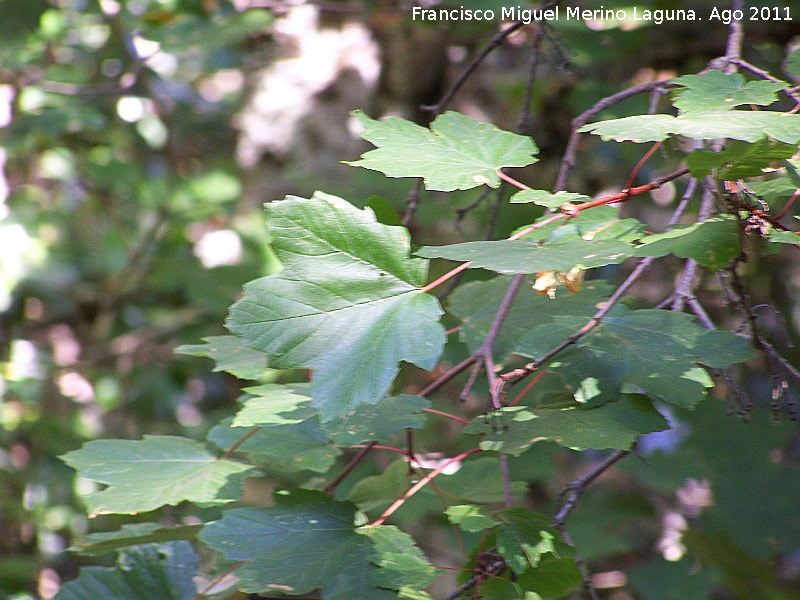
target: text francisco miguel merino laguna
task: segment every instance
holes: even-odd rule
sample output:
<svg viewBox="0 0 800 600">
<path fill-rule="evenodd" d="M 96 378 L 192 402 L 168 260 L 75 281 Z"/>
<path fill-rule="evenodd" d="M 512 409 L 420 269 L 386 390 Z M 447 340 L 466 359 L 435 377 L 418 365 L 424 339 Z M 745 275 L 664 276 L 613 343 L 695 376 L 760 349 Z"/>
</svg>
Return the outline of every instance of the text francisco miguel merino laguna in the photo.
<svg viewBox="0 0 800 600">
<path fill-rule="evenodd" d="M 699 19 L 694 10 L 655 10 L 645 9 L 641 10 L 636 7 L 629 9 L 582 9 L 578 7 L 567 7 L 565 12 L 566 20 L 616 20 L 623 21 L 629 18 L 628 12 L 632 9 L 632 20 L 653 21 L 659 24 L 664 21 L 671 20 L 691 21 Z M 426 8 L 415 6 L 412 12 L 412 19 L 426 21 L 491 21 L 495 20 L 496 15 L 494 10 L 468 9 L 462 6 L 458 8 Z M 500 20 L 521 21 L 527 24 L 534 21 L 555 21 L 560 19 L 559 6 L 548 9 L 525 9 L 518 7 L 503 7 L 500 15 Z"/>
</svg>

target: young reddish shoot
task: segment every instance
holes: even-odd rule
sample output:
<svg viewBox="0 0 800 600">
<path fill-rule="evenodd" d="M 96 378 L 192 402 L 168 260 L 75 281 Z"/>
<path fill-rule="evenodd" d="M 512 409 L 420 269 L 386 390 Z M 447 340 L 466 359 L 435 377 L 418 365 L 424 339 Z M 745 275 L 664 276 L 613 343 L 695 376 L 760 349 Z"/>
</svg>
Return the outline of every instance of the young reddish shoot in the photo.
<svg viewBox="0 0 800 600">
<path fill-rule="evenodd" d="M 255 426 L 246 434 L 231 446 L 220 458 L 220 460 L 228 458 L 245 442 L 251 437 L 257 433 L 258 431 L 262 429 L 262 426 Z"/>
<path fill-rule="evenodd" d="M 504 181 L 522 190 L 531 190 L 532 188 L 520 182 L 506 174 L 501 170 L 498 169 L 496 172 L 499 178 Z"/>
<path fill-rule="evenodd" d="M 430 408 L 421 409 L 425 412 L 438 415 L 458 422 L 462 424 L 467 425 L 469 421 L 460 417 L 441 411 L 434 409 Z"/>
<path fill-rule="evenodd" d="M 632 187 L 636 176 L 638 174 L 642 167 L 662 144 L 663 142 L 659 141 L 654 144 L 636 165 L 633 170 L 632 170 L 626 183 L 625 189 L 628 190 Z"/>
<path fill-rule="evenodd" d="M 794 193 L 789 200 L 778 214 L 773 218 L 777 221 L 781 219 L 788 211 L 800 195 L 800 188 L 794 192 Z"/>
<path fill-rule="evenodd" d="M 508 406 L 517 406 L 523 398 L 543 377 L 547 373 L 546 369 L 538 372 L 519 394 L 515 398 Z"/>
<path fill-rule="evenodd" d="M 381 525 L 412 496 L 426 485 L 449 466 L 466 458 L 471 455 L 482 451 L 482 448 L 474 448 L 445 462 L 425 476 L 405 493 L 402 497 L 397 500 L 375 521 L 367 526 L 372 527 Z M 405 450 L 401 453 L 405 454 Z"/>
</svg>

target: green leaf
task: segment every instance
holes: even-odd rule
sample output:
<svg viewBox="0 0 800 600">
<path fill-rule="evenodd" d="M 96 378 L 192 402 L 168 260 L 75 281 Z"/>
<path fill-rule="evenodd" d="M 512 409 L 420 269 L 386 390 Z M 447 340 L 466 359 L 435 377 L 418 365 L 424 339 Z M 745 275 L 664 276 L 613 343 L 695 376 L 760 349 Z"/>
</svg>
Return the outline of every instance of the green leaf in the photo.
<svg viewBox="0 0 800 600">
<path fill-rule="evenodd" d="M 518 240 L 508 240 L 473 242 L 436 247 L 424 246 L 415 253 L 426 258 L 442 258 L 464 262 L 471 261 L 470 268 L 486 268 L 503 274 L 536 273 L 547 271 L 568 272 L 574 265 L 584 269 L 619 263 L 631 256 L 633 249 L 632 242 L 640 236 L 643 224 L 635 219 L 619 219 L 619 208 L 603 206 L 579 213 L 575 218 L 559 221 L 543 227 Z"/>
<path fill-rule="evenodd" d="M 399 370 L 398 364 L 402 359 L 429 370 L 437 364 L 446 337 L 438 320 L 443 311 L 434 297 L 419 291 L 427 276 L 427 261 L 407 257 L 410 246 L 408 232 L 403 228 L 386 226 L 377 222 L 371 210 L 359 210 L 339 198 L 318 193 L 309 200 L 291 197 L 267 205 L 269 229 L 276 254 L 284 265 L 284 271 L 246 284 L 244 297 L 233 305 L 226 326 L 249 346 L 267 354 L 271 368 L 313 368 L 312 405 L 318 409 L 324 422 L 346 413 L 364 402 L 375 402 L 386 394 Z"/>
<path fill-rule="evenodd" d="M 668 429 L 668 423 L 652 406 L 647 398 L 623 396 L 618 402 L 611 402 L 595 408 L 583 408 L 579 403 L 563 408 L 530 409 L 522 406 L 504 408 L 489 421 L 484 417 L 477 418 L 465 429 L 465 433 L 477 433 L 486 435 L 480 443 L 483 449 L 519 456 L 537 442 L 551 440 L 563 446 L 578 450 L 587 449 L 629 449 L 642 434 Z"/>
<path fill-rule="evenodd" d="M 577 204 L 583 203 L 592 200 L 588 196 L 570 192 L 560 191 L 554 194 L 545 190 L 524 190 L 514 194 L 510 199 L 510 203 L 534 203 L 545 207 L 552 210 L 556 210 L 568 203 Z"/>
<path fill-rule="evenodd" d="M 771 243 L 783 243 L 796 245 L 800 244 L 800 233 L 794 231 L 776 230 L 772 229 L 766 237 L 766 240 Z"/>
<path fill-rule="evenodd" d="M 287 385 L 267 384 L 246 388 L 242 390 L 255 397 L 245 401 L 242 407 L 233 419 L 232 426 L 238 427 L 268 426 L 275 425 L 296 424 L 316 416 L 317 411 L 311 407 L 310 385 L 306 383 L 285 384 Z"/>
<path fill-rule="evenodd" d="M 737 106 L 751 104 L 765 106 L 777 101 L 777 92 L 786 87 L 787 83 L 758 80 L 746 82 L 743 76 L 737 73 L 726 74 L 718 70 L 711 70 L 702 75 L 686 75 L 675 79 L 671 82 L 680 85 L 685 89 L 678 91 L 677 96 L 673 103 L 682 113 L 691 112 L 706 112 L 710 110 L 729 110 Z"/>
<path fill-rule="evenodd" d="M 240 590 L 253 593 L 274 592 L 290 595 L 304 595 L 318 589 L 325 600 L 388 600 L 396 598 L 396 593 L 376 587 L 373 582 L 376 568 L 373 562 L 376 558 L 375 545 L 367 536 L 359 534 L 354 526 L 355 506 L 349 503 L 335 501 L 319 491 L 293 490 L 275 495 L 275 506 L 268 508 L 238 508 L 225 511 L 221 520 L 208 524 L 199 535 L 200 539 L 232 560 L 249 561 L 235 572 L 240 579 Z"/>
<path fill-rule="evenodd" d="M 360 527 L 355 532 L 366 536 L 374 543 L 374 553 L 371 561 L 377 568 L 373 575 L 373 583 L 378 587 L 398 590 L 404 587 L 421 590 L 431 584 L 436 575 L 436 570 L 429 562 L 419 548 L 415 546 L 411 537 L 394 526 L 383 525 L 376 527 Z"/>
<path fill-rule="evenodd" d="M 686 163 L 695 178 L 703 178 L 710 174 L 712 170 L 717 169 L 716 175 L 718 179 L 730 181 L 763 175 L 765 170 L 771 167 L 774 161 L 779 161 L 793 156 L 797 151 L 797 145 L 779 143 L 764 137 L 754 144 L 732 141 L 722 152 L 714 152 L 707 150 L 695 150 L 686 157 Z"/>
<path fill-rule="evenodd" d="M 559 356 L 560 361 L 570 360 L 571 369 L 579 370 L 581 379 L 593 377 L 602 382 L 610 372 L 620 371 L 618 389 L 622 393 L 646 393 L 669 403 L 688 408 L 693 407 L 706 396 L 706 389 L 714 385 L 706 372 L 696 364 L 719 368 L 753 358 L 754 354 L 746 340 L 730 332 L 705 330 L 691 315 L 663 310 L 647 310 L 629 311 L 623 306 L 617 306 L 594 330 L 576 343 L 577 349 Z M 585 318 L 562 316 L 555 318 L 553 324 L 537 327 L 517 350 L 522 355 L 534 357 L 549 349 L 556 341 L 565 339 L 586 324 Z M 582 352 L 589 355 L 585 361 L 581 357 Z M 558 364 L 547 367 L 558 369 Z"/>
<path fill-rule="evenodd" d="M 546 271 L 567 272 L 574 267 L 585 269 L 621 263 L 632 255 L 632 244 L 616 239 L 587 240 L 571 238 L 563 241 L 541 245 L 537 243 L 518 240 L 508 240 L 469 242 L 438 247 L 426 246 L 419 249 L 415 254 L 427 258 L 442 258 L 462 262 L 470 262 L 470 268 L 484 268 L 503 274 L 536 273 Z"/>
<path fill-rule="evenodd" d="M 796 145 L 800 140 L 800 115 L 765 111 L 716 111 L 696 112 L 692 111 L 675 117 L 663 114 L 634 116 L 594 123 L 583 126 L 578 131 L 591 133 L 601 136 L 603 140 L 628 141 L 639 143 L 662 141 L 670 135 L 680 135 L 700 140 L 728 138 L 753 143 L 767 136 L 781 142 Z"/>
<path fill-rule="evenodd" d="M 213 371 L 224 371 L 230 373 L 239 378 L 248 380 L 257 379 L 266 371 L 267 360 L 265 354 L 256 350 L 244 346 L 239 338 L 230 336 L 212 336 L 203 338 L 204 344 L 179 346 L 174 352 L 185 355 L 206 357 L 213 359 L 216 363 Z"/>
<path fill-rule="evenodd" d="M 553 322 L 557 315 L 585 316 L 587 320 L 598 310 L 598 305 L 606 300 L 613 291 L 612 287 L 602 280 L 587 281 L 581 290 L 573 294 L 557 292 L 555 300 L 534 291 L 532 287 L 536 277 L 526 277 L 510 308 L 493 348 L 495 362 L 501 364 L 518 348 L 528 345 L 526 341 L 535 327 Z M 487 336 L 502 301 L 512 280 L 512 276 L 500 276 L 489 281 L 471 282 L 458 287 L 452 295 L 448 311 L 461 320 L 460 338 L 467 344 L 471 352 L 477 351 Z"/>
<path fill-rule="evenodd" d="M 367 152 L 360 159 L 350 164 L 382 172 L 389 177 L 423 177 L 427 189 L 443 191 L 466 190 L 485 184 L 496 188 L 501 183 L 496 171 L 504 167 L 522 167 L 537 161 L 533 156 L 538 150 L 530 138 L 503 131 L 491 124 L 476 121 L 458 113 L 449 111 L 437 117 L 428 129 L 403 119 L 391 117 L 376 122 L 359 111 L 354 113 L 364 128 L 361 136 L 378 148 Z"/>
<path fill-rule="evenodd" d="M 575 549 L 563 540 L 561 534 L 553 528 L 549 518 L 520 507 L 514 507 L 499 512 L 497 516 L 503 523 L 497 537 L 497 548 L 510 568 L 520 576 L 516 581 L 523 589 L 549 597 L 562 597 L 582 582 L 582 577 L 574 559 Z"/>
<path fill-rule="evenodd" d="M 180 600 L 189 600 L 196 596 L 197 591 L 193 578 L 197 571 L 198 558 L 189 542 L 176 542 L 162 545 L 152 544 L 130 548 L 119 556 L 116 568 L 96 567 L 82 568 L 78 578 L 63 585 L 55 596 L 55 600 L 93 600 L 102 598 L 118 600 L 142 600 L 147 599 Z"/>
<path fill-rule="evenodd" d="M 362 478 L 355 484 L 346 499 L 357 505 L 360 510 L 367 512 L 385 509 L 406 492 L 411 487 L 408 463 L 402 460 L 395 460 L 378 475 L 367 476 Z"/>
<path fill-rule="evenodd" d="M 363 404 L 350 413 L 323 424 L 323 429 L 335 444 L 347 446 L 372 441 L 385 441 L 406 428 L 419 429 L 426 424 L 426 416 L 420 412 L 430 406 L 430 402 L 420 396 L 400 395 L 396 397 L 384 398 L 375 405 Z"/>
<path fill-rule="evenodd" d="M 724 267 L 741 253 L 739 242 L 738 226 L 734 217 L 723 215 L 703 222 L 686 225 L 679 225 L 666 232 L 641 238 L 642 245 L 637 247 L 634 254 L 638 256 L 663 256 L 670 253 L 683 258 L 692 258 L 700 264 L 714 270 Z"/>
<path fill-rule="evenodd" d="M 501 522 L 487 515 L 485 510 L 480 507 L 473 505 L 454 505 L 448 507 L 445 511 L 450 522 L 456 525 L 462 530 L 473 533 L 479 532 L 497 526 Z"/>
<path fill-rule="evenodd" d="M 152 510 L 164 505 L 176 505 L 184 501 L 206 504 L 224 504 L 241 498 L 243 481 L 254 467 L 218 457 L 207 450 L 201 443 L 181 437 L 145 435 L 142 441 L 120 440 L 98 440 L 89 442 L 80 449 L 63 455 L 62 459 L 83 477 L 107 485 L 106 489 L 92 493 L 84 498 L 91 515 L 114 513 L 133 514 Z"/>
<path fill-rule="evenodd" d="M 165 526 L 159 523 L 124 523 L 119 531 L 114 531 L 89 534 L 83 539 L 73 545 L 70 549 L 86 554 L 98 555 L 129 546 L 136 545 L 194 539 L 202 528 L 202 524 L 188 525 Z"/>
<path fill-rule="evenodd" d="M 325 434 L 321 429 L 317 418 L 312 418 L 295 424 L 274 425 L 260 429 L 237 448 L 237 452 L 245 453 L 250 461 L 276 473 L 292 473 L 304 470 L 325 473 L 332 467 L 341 451 L 332 445 Z M 209 431 L 208 440 L 222 449 L 230 447 L 252 432 L 253 427 L 231 427 L 231 419 L 226 419 Z"/>
<path fill-rule="evenodd" d="M 386 200 L 379 196 L 372 196 L 367 200 L 367 205 L 374 213 L 378 222 L 390 226 L 401 226 L 402 222 L 394 207 Z"/>
</svg>

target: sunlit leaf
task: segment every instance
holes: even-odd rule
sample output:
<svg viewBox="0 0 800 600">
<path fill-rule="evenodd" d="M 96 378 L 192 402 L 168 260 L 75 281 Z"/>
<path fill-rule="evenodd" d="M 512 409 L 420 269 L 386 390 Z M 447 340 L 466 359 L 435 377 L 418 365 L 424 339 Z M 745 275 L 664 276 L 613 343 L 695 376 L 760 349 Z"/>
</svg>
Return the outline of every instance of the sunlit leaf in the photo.
<svg viewBox="0 0 800 600">
<path fill-rule="evenodd" d="M 703 178 L 710 174 L 712 170 L 716 169 L 716 175 L 718 179 L 730 181 L 763 175 L 764 170 L 772 167 L 775 162 L 791 157 L 797 152 L 797 145 L 779 143 L 765 137 L 753 144 L 733 141 L 722 152 L 715 152 L 708 150 L 695 150 L 686 157 L 686 163 L 695 178 Z"/>
<path fill-rule="evenodd" d="M 588 196 L 580 194 L 562 191 L 556 193 L 552 193 L 544 190 L 524 190 L 514 194 L 509 201 L 512 203 L 532 203 L 540 205 L 553 210 L 558 209 L 568 203 L 579 204 L 591 200 Z"/>
<path fill-rule="evenodd" d="M 587 240 L 571 238 L 563 241 L 541 245 L 537 243 L 518 240 L 508 240 L 469 242 L 444 246 L 426 246 L 419 249 L 415 254 L 427 258 L 440 258 L 469 263 L 471 268 L 484 268 L 503 274 L 537 273 L 544 271 L 557 271 L 566 272 L 576 266 L 582 269 L 593 268 L 622 262 L 632 255 L 632 244 L 616 239 Z"/>
<path fill-rule="evenodd" d="M 712 110 L 728 110 L 741 105 L 756 105 L 765 106 L 777 101 L 777 92 L 786 87 L 787 83 L 762 80 L 746 81 L 742 75 L 737 73 L 727 74 L 715 69 L 701 75 L 685 75 L 671 81 L 684 87 L 676 93 L 676 99 L 672 102 L 682 113 L 694 111 L 705 112 Z"/>
<path fill-rule="evenodd" d="M 663 256 L 670 253 L 683 258 L 692 258 L 700 264 L 714 270 L 722 268 L 741 253 L 738 228 L 736 219 L 725 214 L 702 222 L 689 225 L 679 225 L 666 232 L 645 237 L 635 251 L 635 256 Z"/>
<path fill-rule="evenodd" d="M 382 172 L 389 177 L 423 177 L 427 189 L 445 191 L 470 189 L 485 184 L 495 188 L 501 183 L 496 171 L 504 167 L 522 167 L 537 161 L 533 156 L 538 150 L 530 138 L 503 131 L 489 123 L 478 122 L 460 113 L 448 112 L 436 117 L 429 130 L 404 119 L 392 117 L 379 121 L 371 120 L 359 111 L 356 116 L 364 128 L 361 136 L 379 148 L 364 153 L 361 159 L 350 164 Z"/>
<path fill-rule="evenodd" d="M 80 449 L 66 454 L 60 457 L 83 477 L 107 485 L 106 489 L 86 495 L 84 499 L 92 515 L 111 513 L 133 514 L 152 510 L 164 505 L 176 505 L 184 501 L 206 504 L 224 504 L 241 498 L 243 480 L 254 467 L 227 459 L 221 459 L 207 450 L 203 444 L 183 437 L 145 435 L 143 440 L 98 440 L 89 442 Z"/>
<path fill-rule="evenodd" d="M 268 224 L 276 254 L 284 266 L 283 272 L 247 283 L 244 297 L 232 306 L 226 326 L 249 346 L 267 354 L 270 368 L 313 368 L 312 403 L 325 421 L 348 412 L 363 402 L 375 402 L 385 395 L 398 372 L 398 362 L 404 360 L 430 370 L 436 365 L 446 337 L 438 319 L 442 312 L 435 298 L 419 291 L 427 276 L 427 261 L 408 257 L 409 241 L 407 230 L 378 223 L 369 209 L 363 211 L 338 198 L 319 193 L 309 200 L 291 197 L 268 205 Z"/>
<path fill-rule="evenodd" d="M 243 390 L 254 397 L 244 401 L 243 405 L 232 421 L 232 427 L 246 427 L 272 425 L 282 425 L 299 423 L 315 416 L 318 412 L 311 407 L 310 385 L 306 383 L 298 383 L 285 385 L 267 384 L 247 388 Z"/>
<path fill-rule="evenodd" d="M 662 141 L 671 135 L 680 135 L 699 140 L 726 138 L 754 143 L 766 136 L 788 144 L 797 144 L 800 140 L 800 115 L 765 111 L 758 112 L 752 111 L 734 110 L 736 111 L 721 111 L 689 112 L 675 117 L 665 114 L 632 116 L 585 125 L 578 130 L 601 136 L 603 140 L 628 141 L 639 143 Z"/>
<path fill-rule="evenodd" d="M 212 358 L 215 362 L 214 371 L 224 371 L 242 379 L 258 379 L 266 369 L 266 357 L 263 353 L 244 346 L 239 338 L 229 335 L 227 336 L 212 336 L 203 338 L 205 344 L 189 345 L 183 345 L 176 348 L 175 352 L 179 354 Z"/>
<path fill-rule="evenodd" d="M 465 531 L 475 533 L 493 527 L 501 523 L 496 519 L 487 515 L 485 509 L 474 505 L 454 505 L 448 507 L 445 511 L 448 517 L 449 521 Z"/>
</svg>

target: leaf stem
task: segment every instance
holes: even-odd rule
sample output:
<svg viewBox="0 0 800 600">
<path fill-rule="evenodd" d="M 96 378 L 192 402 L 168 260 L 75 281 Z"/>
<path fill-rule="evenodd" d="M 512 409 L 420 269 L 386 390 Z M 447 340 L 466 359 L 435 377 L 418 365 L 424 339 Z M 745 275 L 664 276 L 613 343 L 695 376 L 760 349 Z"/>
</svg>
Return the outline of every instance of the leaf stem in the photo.
<svg viewBox="0 0 800 600">
<path fill-rule="evenodd" d="M 449 466 L 466 458 L 471 455 L 482 451 L 482 448 L 473 448 L 445 462 L 435 469 L 426 475 L 406 492 L 402 497 L 397 500 L 375 521 L 367 526 L 372 527 L 378 526 L 382 524 L 413 495 Z"/>
<path fill-rule="evenodd" d="M 326 486 L 324 493 L 332 498 L 336 488 L 349 474 L 370 452 L 377 443 L 373 441 L 364 446 L 358 453 L 345 467 L 339 475 Z"/>
<path fill-rule="evenodd" d="M 637 174 L 638 174 L 642 167 L 662 144 L 662 142 L 658 141 L 650 148 L 635 166 L 633 170 L 632 170 L 626 183 L 625 189 L 630 189 L 634 181 Z"/>
<path fill-rule="evenodd" d="M 451 270 L 432 282 L 421 288 L 421 292 L 428 292 L 433 289 L 445 282 L 462 271 L 466 270 L 471 264 L 471 262 L 466 262 Z"/>
<path fill-rule="evenodd" d="M 531 190 L 532 188 L 522 183 L 503 172 L 503 169 L 498 169 L 496 172 L 499 178 L 508 183 L 522 190 Z"/>
<path fill-rule="evenodd" d="M 430 408 L 426 408 L 421 410 L 428 413 L 435 414 L 453 420 L 465 425 L 469 424 L 469 421 L 455 415 L 438 410 Z"/>
<path fill-rule="evenodd" d="M 654 180 L 647 184 L 629 189 L 615 194 L 590 201 L 579 205 L 575 205 L 570 213 L 561 213 L 555 214 L 518 232 L 506 239 L 511 241 L 519 239 L 532 232 L 561 219 L 574 216 L 578 213 L 588 209 L 603 205 L 626 201 L 633 196 L 657 189 L 665 184 L 689 173 L 689 168 L 683 168 L 663 177 Z M 428 292 L 471 266 L 472 262 L 465 262 L 440 277 L 434 281 L 421 288 L 421 292 Z"/>
<path fill-rule="evenodd" d="M 229 458 L 241 445 L 254 435 L 260 430 L 262 429 L 262 426 L 255 426 L 246 434 L 231 446 L 228 450 L 223 453 L 219 459 L 220 460 Z"/>
</svg>

